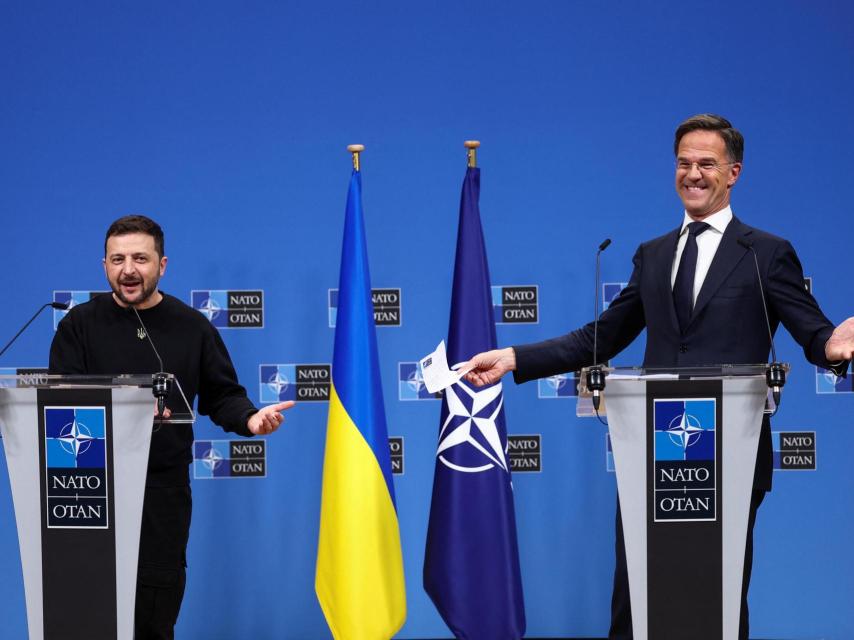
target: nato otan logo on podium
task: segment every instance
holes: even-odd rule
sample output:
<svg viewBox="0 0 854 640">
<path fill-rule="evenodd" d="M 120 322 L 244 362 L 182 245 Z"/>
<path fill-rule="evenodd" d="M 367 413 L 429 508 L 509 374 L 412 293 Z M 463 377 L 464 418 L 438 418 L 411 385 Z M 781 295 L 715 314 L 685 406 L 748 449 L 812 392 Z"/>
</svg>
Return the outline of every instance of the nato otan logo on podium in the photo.
<svg viewBox="0 0 854 640">
<path fill-rule="evenodd" d="M 253 439 L 251 440 L 198 440 L 193 443 L 193 466 L 195 479 L 223 479 L 253 477 L 266 477 L 266 439 Z"/>
<path fill-rule="evenodd" d="M 29 367 L 25 368 L 17 367 L 0 367 L 0 376 L 17 376 L 17 379 L 0 380 L 0 388 L 17 387 L 25 387 L 34 385 L 47 384 L 48 369 L 41 367 Z"/>
<path fill-rule="evenodd" d="M 854 377 L 851 364 L 849 364 L 847 375 L 845 378 L 837 376 L 832 371 L 816 366 L 816 394 L 829 394 L 850 393 L 854 392 Z"/>
<path fill-rule="evenodd" d="M 443 392 L 438 392 L 433 394 L 428 391 L 424 382 L 423 373 L 421 369 L 420 362 L 398 362 L 398 388 L 400 401 L 431 400 L 441 399 Z"/>
<path fill-rule="evenodd" d="M 264 294 L 263 290 L 191 290 L 191 306 L 202 313 L 216 328 L 264 328 Z"/>
<path fill-rule="evenodd" d="M 61 528 L 108 529 L 107 443 L 105 415 L 105 407 L 45 407 L 44 412 L 45 435 L 46 520 L 48 529 Z"/>
<path fill-rule="evenodd" d="M 495 324 L 537 324 L 539 315 L 538 296 L 538 285 L 497 285 L 491 287 L 491 292 Z"/>
<path fill-rule="evenodd" d="M 315 402 L 329 401 L 331 377 L 331 364 L 260 364 L 259 369 L 259 394 L 260 402 L 264 404 L 272 404 L 289 400 Z"/>
<path fill-rule="evenodd" d="M 53 302 L 63 303 L 69 305 L 66 310 L 53 309 L 54 330 L 58 327 L 59 322 L 63 319 L 70 309 L 79 304 L 86 302 L 97 296 L 110 293 L 105 291 L 96 291 L 65 290 L 61 291 L 53 291 Z"/>
<path fill-rule="evenodd" d="M 654 404 L 654 478 L 655 522 L 696 521 L 716 521 L 716 403 L 715 399 L 655 399 Z"/>
</svg>

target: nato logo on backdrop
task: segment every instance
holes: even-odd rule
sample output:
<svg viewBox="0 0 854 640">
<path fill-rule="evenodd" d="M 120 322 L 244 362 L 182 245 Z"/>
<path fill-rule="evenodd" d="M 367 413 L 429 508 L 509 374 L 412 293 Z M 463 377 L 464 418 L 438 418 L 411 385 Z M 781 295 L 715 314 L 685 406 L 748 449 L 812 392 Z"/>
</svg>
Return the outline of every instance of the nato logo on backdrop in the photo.
<svg viewBox="0 0 854 640">
<path fill-rule="evenodd" d="M 654 404 L 653 468 L 654 478 L 655 522 L 696 521 L 716 521 L 716 472 L 715 468 L 716 452 L 716 399 L 693 399 L 655 399 Z"/>
<path fill-rule="evenodd" d="M 578 373 L 571 373 L 559 374 L 539 379 L 537 383 L 538 385 L 538 398 L 543 399 L 547 399 L 577 397 L 578 393 Z"/>
<path fill-rule="evenodd" d="M 105 407 L 45 407 L 45 463 L 47 528 L 108 529 L 107 443 Z"/>
<path fill-rule="evenodd" d="M 816 394 L 827 394 L 850 393 L 854 392 L 854 375 L 852 375 L 852 367 L 850 363 L 846 378 L 836 376 L 832 371 L 816 366 Z"/>
<path fill-rule="evenodd" d="M 491 287 L 492 302 L 496 324 L 538 324 L 538 285 L 498 285 Z"/>
<path fill-rule="evenodd" d="M 628 283 L 621 282 L 619 283 L 607 282 L 602 284 L 603 290 L 602 288 L 603 311 L 608 308 L 613 301 L 627 285 Z"/>
<path fill-rule="evenodd" d="M 538 473 L 542 471 L 542 457 L 541 434 L 531 434 L 527 435 L 508 435 L 507 439 L 508 453 L 511 471 L 515 473 L 526 472 L 531 472 Z"/>
<path fill-rule="evenodd" d="M 263 290 L 191 290 L 191 306 L 202 313 L 216 328 L 264 328 L 264 294 Z"/>
<path fill-rule="evenodd" d="M 68 310 L 53 309 L 54 330 L 57 328 L 59 323 L 64 317 L 70 309 L 79 304 L 86 302 L 99 295 L 110 293 L 106 291 L 80 291 L 76 290 L 72 291 L 66 290 L 61 291 L 53 291 L 53 302 L 63 303 L 68 305 Z"/>
<path fill-rule="evenodd" d="M 372 293 L 372 301 L 375 326 L 401 326 L 401 310 L 402 290 L 398 288 L 373 288 Z M 336 327 L 339 293 L 338 289 L 328 289 L 328 324 L 331 329 Z"/>
<path fill-rule="evenodd" d="M 266 439 L 248 439 L 246 440 L 195 440 L 193 447 L 193 467 L 195 479 L 223 479 L 253 477 L 266 477 L 267 473 L 266 454 Z"/>
<path fill-rule="evenodd" d="M 388 437 L 391 467 L 391 471 L 393 475 L 404 475 L 404 438 L 400 436 Z"/>
<path fill-rule="evenodd" d="M 260 402 L 266 404 L 272 404 L 288 400 L 321 402 L 329 400 L 331 379 L 331 364 L 260 364 L 259 369 L 259 394 Z"/>
<path fill-rule="evenodd" d="M 421 369 L 420 362 L 398 362 L 398 380 L 399 400 L 404 401 L 441 399 L 443 392 L 438 392 L 433 394 L 428 391 L 424 382 L 423 374 Z"/>
<path fill-rule="evenodd" d="M 772 432 L 774 470 L 805 470 L 812 471 L 816 470 L 816 431 L 799 431 L 797 432 Z"/>
</svg>

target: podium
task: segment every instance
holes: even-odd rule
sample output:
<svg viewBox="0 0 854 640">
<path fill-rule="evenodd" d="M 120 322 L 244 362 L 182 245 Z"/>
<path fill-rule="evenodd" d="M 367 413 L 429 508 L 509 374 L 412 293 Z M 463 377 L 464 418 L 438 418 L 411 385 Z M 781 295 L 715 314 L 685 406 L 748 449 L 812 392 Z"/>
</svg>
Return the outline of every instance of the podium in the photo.
<svg viewBox="0 0 854 640">
<path fill-rule="evenodd" d="M 664 370 L 635 368 L 609 369 L 603 394 L 616 472 L 628 570 L 634 640 L 734 640 L 738 638 L 746 534 L 758 443 L 768 393 L 765 364 Z"/>
<path fill-rule="evenodd" d="M 10 479 L 21 556 L 30 640 L 53 639 L 73 640 L 132 639 L 140 527 L 150 441 L 154 420 L 153 376 L 67 376 L 29 375 L 25 376 L 0 376 L 0 426 Z M 192 422 L 195 418 L 176 380 L 170 398 L 170 406 L 181 406 L 167 422 Z"/>
</svg>

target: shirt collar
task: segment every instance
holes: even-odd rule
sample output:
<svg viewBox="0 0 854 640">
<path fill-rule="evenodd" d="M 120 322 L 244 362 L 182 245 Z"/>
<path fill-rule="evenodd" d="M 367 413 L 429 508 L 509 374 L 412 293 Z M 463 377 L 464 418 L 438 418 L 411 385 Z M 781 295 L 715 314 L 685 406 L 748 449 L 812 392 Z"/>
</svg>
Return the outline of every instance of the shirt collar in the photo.
<svg viewBox="0 0 854 640">
<path fill-rule="evenodd" d="M 725 208 L 705 218 L 703 221 L 719 233 L 723 234 L 726 228 L 732 219 L 733 215 L 731 208 L 728 204 Z M 686 232 L 687 225 L 694 221 L 685 211 L 682 225 L 680 231 L 680 236 Z"/>
</svg>

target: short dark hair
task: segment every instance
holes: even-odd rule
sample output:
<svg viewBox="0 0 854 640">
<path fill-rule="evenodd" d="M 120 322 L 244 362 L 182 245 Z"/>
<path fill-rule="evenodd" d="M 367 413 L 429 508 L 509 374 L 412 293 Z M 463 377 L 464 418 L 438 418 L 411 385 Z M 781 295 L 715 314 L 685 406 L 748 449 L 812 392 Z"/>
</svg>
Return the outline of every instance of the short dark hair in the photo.
<svg viewBox="0 0 854 640">
<path fill-rule="evenodd" d="M 675 133 L 674 154 L 678 155 L 679 144 L 683 136 L 690 132 L 697 130 L 713 131 L 718 133 L 724 141 L 730 161 L 739 163 L 743 161 L 744 145 L 743 135 L 724 117 L 714 114 L 698 114 L 687 119 L 679 125 Z"/>
<path fill-rule="evenodd" d="M 106 233 L 104 246 L 105 256 L 107 243 L 110 237 L 123 235 L 133 233 L 141 233 L 149 235 L 153 237 L 156 252 L 161 259 L 164 255 L 164 235 L 162 229 L 156 222 L 145 216 L 141 215 L 129 215 L 118 219 L 111 224 Z"/>
</svg>

